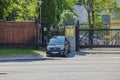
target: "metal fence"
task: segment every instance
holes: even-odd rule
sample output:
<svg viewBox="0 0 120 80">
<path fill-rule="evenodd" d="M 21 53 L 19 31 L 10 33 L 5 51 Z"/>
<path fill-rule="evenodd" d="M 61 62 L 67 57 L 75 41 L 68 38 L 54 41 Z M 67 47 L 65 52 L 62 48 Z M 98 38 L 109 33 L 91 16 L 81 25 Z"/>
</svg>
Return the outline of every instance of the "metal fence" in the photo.
<svg viewBox="0 0 120 80">
<path fill-rule="evenodd" d="M 108 51 L 112 51 L 116 52 L 119 51 L 118 53 L 120 53 L 120 25 L 119 27 L 120 22 L 119 24 L 117 23 L 112 23 L 110 27 L 109 25 L 109 29 L 91 29 L 93 30 L 88 29 L 84 29 L 80 27 L 78 31 L 79 31 L 79 49 L 81 50 L 96 51 L 102 52 L 103 50 L 103 52 L 107 51 L 110 52 Z"/>
</svg>

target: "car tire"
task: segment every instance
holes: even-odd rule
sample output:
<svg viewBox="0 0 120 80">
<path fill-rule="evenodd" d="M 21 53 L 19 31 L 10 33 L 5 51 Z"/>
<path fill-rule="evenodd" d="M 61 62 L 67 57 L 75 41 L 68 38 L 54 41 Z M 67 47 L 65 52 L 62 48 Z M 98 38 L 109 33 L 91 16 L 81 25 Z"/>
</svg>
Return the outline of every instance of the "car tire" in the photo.
<svg viewBox="0 0 120 80">
<path fill-rule="evenodd" d="M 62 57 L 66 57 L 66 53 L 67 54 L 65 51 L 62 55 Z"/>
<path fill-rule="evenodd" d="M 70 50 L 68 50 L 68 53 L 70 53 Z"/>
<path fill-rule="evenodd" d="M 62 57 L 66 57 L 65 53 L 64 55 L 63 53 Z"/>
</svg>

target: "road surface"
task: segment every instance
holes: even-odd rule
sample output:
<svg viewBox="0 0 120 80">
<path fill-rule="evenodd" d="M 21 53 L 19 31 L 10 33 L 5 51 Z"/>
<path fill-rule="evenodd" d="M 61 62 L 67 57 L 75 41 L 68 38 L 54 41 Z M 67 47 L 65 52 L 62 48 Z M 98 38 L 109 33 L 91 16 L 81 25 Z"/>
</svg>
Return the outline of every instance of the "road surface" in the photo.
<svg viewBox="0 0 120 80">
<path fill-rule="evenodd" d="M 77 55 L 77 53 L 74 57 L 62 58 L 57 57 L 44 60 L 34 60 L 24 61 L 0 62 L 0 80 L 120 80 L 120 55 L 113 54 L 109 55 L 100 54 L 96 55 L 97 54 L 90 55 L 92 54 L 84 55 Z"/>
</svg>

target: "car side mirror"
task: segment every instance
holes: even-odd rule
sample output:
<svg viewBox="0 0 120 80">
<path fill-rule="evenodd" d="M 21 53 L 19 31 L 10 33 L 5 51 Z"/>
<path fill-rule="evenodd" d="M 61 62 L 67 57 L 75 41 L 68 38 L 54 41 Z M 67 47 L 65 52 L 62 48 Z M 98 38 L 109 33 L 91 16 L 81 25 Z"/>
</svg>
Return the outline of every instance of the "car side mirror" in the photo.
<svg viewBox="0 0 120 80">
<path fill-rule="evenodd" d="M 65 46 L 66 45 L 69 43 L 65 42 Z"/>
</svg>

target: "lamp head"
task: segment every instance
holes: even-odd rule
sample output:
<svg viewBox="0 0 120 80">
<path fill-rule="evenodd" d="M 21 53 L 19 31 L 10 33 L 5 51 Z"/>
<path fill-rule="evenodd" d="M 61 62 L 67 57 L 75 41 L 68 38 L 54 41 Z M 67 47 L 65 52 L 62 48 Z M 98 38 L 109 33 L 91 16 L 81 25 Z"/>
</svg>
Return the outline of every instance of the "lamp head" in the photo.
<svg viewBox="0 0 120 80">
<path fill-rule="evenodd" d="M 39 0 L 39 4 L 41 5 L 43 1 Z"/>
</svg>

